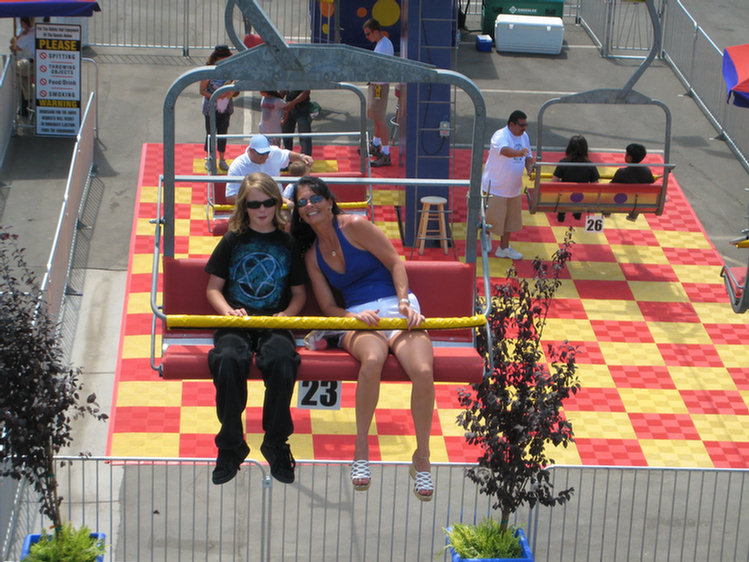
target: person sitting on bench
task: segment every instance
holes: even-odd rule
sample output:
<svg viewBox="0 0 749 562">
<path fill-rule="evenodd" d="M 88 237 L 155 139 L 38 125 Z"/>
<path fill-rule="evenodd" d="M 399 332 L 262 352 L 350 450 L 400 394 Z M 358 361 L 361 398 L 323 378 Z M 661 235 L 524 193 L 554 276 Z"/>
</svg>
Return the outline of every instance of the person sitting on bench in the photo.
<svg viewBox="0 0 749 562">
<path fill-rule="evenodd" d="M 612 183 L 625 183 L 630 184 L 641 183 L 645 184 L 654 183 L 655 179 L 649 167 L 643 166 L 628 166 L 623 168 L 619 168 L 613 176 Z M 647 153 L 646 149 L 642 144 L 636 143 L 631 143 L 626 147 L 625 162 L 629 164 L 639 164 L 645 157 Z M 633 221 L 637 220 L 638 212 L 631 212 L 626 216 L 627 220 Z"/>
<path fill-rule="evenodd" d="M 267 174 L 256 172 L 246 176 L 240 187 L 228 231 L 219 242 L 204 269 L 210 275 L 205 296 L 218 314 L 230 316 L 296 316 L 305 304 L 307 275 L 295 241 L 283 229 L 285 223 L 281 194 L 275 181 Z M 290 404 L 300 360 L 292 333 L 287 330 L 221 328 L 214 333 L 214 348 L 209 352 L 208 362 L 216 390 L 217 414 L 221 427 L 215 439 L 218 455 L 212 478 L 213 484 L 223 484 L 233 479 L 250 450 L 245 440 L 241 416 L 247 401 L 247 381 L 253 356 L 265 383 L 262 425 L 265 435 L 260 450 L 268 462 L 272 476 L 283 483 L 293 483 L 295 462 L 286 439 L 293 433 Z"/>
<path fill-rule="evenodd" d="M 313 291 L 323 313 L 329 316 L 354 317 L 371 326 L 376 326 L 381 318 L 392 317 L 408 318 L 408 330 L 376 331 L 372 330 L 348 331 L 342 337 L 342 347 L 360 362 L 356 392 L 356 436 L 351 478 L 355 491 L 367 490 L 372 482 L 369 461 L 368 433 L 378 400 L 382 368 L 391 351 L 412 381 L 411 410 L 416 436 L 416 450 L 413 455 L 410 473 L 414 481 L 414 493 L 420 501 L 430 501 L 435 490 L 430 470 L 429 441 L 434 410 L 433 347 L 428 332 L 416 329 L 424 320 L 417 297 L 410 291 L 405 267 L 397 252 L 385 234 L 364 216 L 342 213 L 326 183 L 319 178 L 306 176 L 298 180 L 294 195 L 295 204 L 292 217 L 292 232 L 303 252 Z M 336 304 L 331 285 L 342 293 L 345 309 Z"/>
<path fill-rule="evenodd" d="M 568 162 L 590 162 L 588 155 L 588 144 L 586 139 L 581 135 L 575 135 L 570 138 L 565 152 L 566 156 L 560 160 L 560 164 L 555 169 L 553 173 L 553 181 L 584 183 L 596 183 L 599 179 L 599 174 L 597 168 L 594 164 L 587 166 L 566 166 L 561 163 Z M 566 217 L 566 213 L 559 212 L 556 219 L 560 222 L 564 222 Z M 577 212 L 572 215 L 578 221 L 581 217 L 581 213 Z"/>
</svg>

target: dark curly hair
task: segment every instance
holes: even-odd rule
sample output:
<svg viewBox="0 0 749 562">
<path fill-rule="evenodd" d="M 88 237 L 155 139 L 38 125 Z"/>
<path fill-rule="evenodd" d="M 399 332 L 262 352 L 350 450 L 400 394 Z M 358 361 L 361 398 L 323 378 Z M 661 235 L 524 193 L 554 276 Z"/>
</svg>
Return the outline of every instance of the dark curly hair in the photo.
<svg viewBox="0 0 749 562">
<path fill-rule="evenodd" d="M 316 235 L 310 226 L 301 219 L 297 203 L 299 188 L 306 186 L 314 193 L 322 196 L 324 199 L 332 201 L 332 211 L 334 215 L 338 215 L 343 212 L 337 205 L 335 196 L 330 190 L 327 184 L 321 178 L 310 176 L 304 176 L 296 182 L 294 193 L 294 207 L 291 219 L 291 234 L 296 240 L 302 254 L 312 247 L 316 239 Z"/>
</svg>

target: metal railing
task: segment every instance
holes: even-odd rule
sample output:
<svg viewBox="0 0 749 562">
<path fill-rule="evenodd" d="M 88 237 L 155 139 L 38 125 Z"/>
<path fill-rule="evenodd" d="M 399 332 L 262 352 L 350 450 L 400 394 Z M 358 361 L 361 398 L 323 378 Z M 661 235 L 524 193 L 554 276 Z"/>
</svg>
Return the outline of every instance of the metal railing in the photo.
<svg viewBox="0 0 749 562">
<path fill-rule="evenodd" d="M 679 0 L 660 0 L 658 9 L 663 27 L 661 57 L 670 67 L 722 138 L 729 146 L 744 168 L 749 172 L 749 113 L 726 103 L 727 93 L 722 74 L 722 52 L 692 17 Z M 603 2 L 599 0 L 580 0 L 580 22 L 600 50 L 602 56 L 614 58 L 644 58 L 644 51 L 650 48 L 653 36 L 644 3 L 619 0 Z"/>
<path fill-rule="evenodd" d="M 212 49 L 215 45 L 229 43 L 224 24 L 225 0 L 174 0 L 167 3 L 160 0 L 108 0 L 101 13 L 97 13 L 90 19 L 89 30 L 90 45 L 120 47 L 148 47 L 180 49 L 186 57 L 192 49 Z M 312 41 L 310 10 L 311 0 L 285 0 L 281 2 L 269 0 L 258 0 L 258 4 L 274 23 L 286 41 L 297 43 L 308 43 Z M 245 33 L 250 29 L 236 7 L 233 11 L 234 28 L 240 33 Z"/>
<path fill-rule="evenodd" d="M 140 459 L 60 457 L 59 476 L 65 518 L 107 535 L 107 561 L 136 560 L 273 560 L 420 561 L 447 560 L 447 554 L 440 555 L 445 540 L 442 528 L 456 522 L 476 522 L 492 514 L 490 503 L 464 475 L 465 464 L 433 464 L 436 492 L 433 502 L 420 502 L 414 497 L 406 463 L 373 463 L 373 485 L 366 494 L 352 491 L 346 462 L 298 462 L 294 485 L 280 485 L 269 477 L 266 467 L 253 461 L 246 462 L 236 478 L 222 487 L 210 484 L 213 459 Z M 749 471 L 741 470 L 557 466 L 552 469 L 552 481 L 559 489 L 575 487 L 573 499 L 563 507 L 522 509 L 514 523 L 526 528 L 536 560 L 543 561 L 749 561 Z M 35 499 L 28 489 L 16 501 L 12 528 L 2 560 L 17 559 L 22 537 L 47 523 L 36 516 Z"/>
<path fill-rule="evenodd" d="M 41 293 L 45 295 L 50 315 L 54 320 L 60 320 L 61 313 L 67 287 L 75 241 L 87 190 L 93 173 L 94 165 L 93 154 L 96 135 L 95 100 L 97 94 L 91 93 L 81 123 L 69 170 L 67 182 L 50 254 L 41 286 Z"/>
<path fill-rule="evenodd" d="M 749 172 L 749 112 L 732 104 L 726 103 L 727 92 L 722 73 L 722 52 L 691 16 L 681 3 L 677 0 L 669 3 L 664 30 L 663 57 L 719 134 L 722 139 L 727 143 L 744 168 Z"/>
</svg>

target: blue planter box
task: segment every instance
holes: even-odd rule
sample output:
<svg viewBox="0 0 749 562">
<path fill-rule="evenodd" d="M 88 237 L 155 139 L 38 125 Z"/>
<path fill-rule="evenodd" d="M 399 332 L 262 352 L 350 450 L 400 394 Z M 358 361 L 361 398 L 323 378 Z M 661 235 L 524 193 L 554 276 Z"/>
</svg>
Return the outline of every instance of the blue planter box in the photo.
<svg viewBox="0 0 749 562">
<path fill-rule="evenodd" d="M 527 538 L 522 529 L 518 529 L 514 535 L 519 538 L 522 553 L 520 558 L 513 558 L 471 559 L 465 559 L 461 557 L 450 547 L 450 552 L 452 556 L 452 562 L 534 562 L 534 559 Z"/>
<path fill-rule="evenodd" d="M 22 548 L 20 558 L 22 562 L 29 553 L 31 546 L 39 541 L 41 537 L 41 534 L 28 534 L 25 538 Z M 106 538 L 105 534 L 101 533 L 91 533 L 90 536 L 91 538 L 104 543 Z M 99 556 L 96 560 L 99 562 L 103 562 L 103 556 Z"/>
</svg>

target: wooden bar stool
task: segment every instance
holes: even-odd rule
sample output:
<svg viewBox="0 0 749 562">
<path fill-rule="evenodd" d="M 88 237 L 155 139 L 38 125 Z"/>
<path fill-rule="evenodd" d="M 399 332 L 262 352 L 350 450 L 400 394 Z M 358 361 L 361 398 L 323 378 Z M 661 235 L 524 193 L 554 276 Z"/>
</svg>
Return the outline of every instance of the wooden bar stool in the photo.
<svg viewBox="0 0 749 562">
<path fill-rule="evenodd" d="M 425 196 L 420 199 L 422 209 L 418 211 L 421 215 L 418 228 L 415 244 L 418 243 L 419 251 L 419 255 L 423 254 L 426 240 L 439 240 L 444 252 L 447 256 L 449 244 L 454 244 L 451 235 L 447 231 L 446 216 L 450 211 L 446 210 L 447 198 L 436 196 Z M 430 221 L 437 221 L 437 226 L 430 227 Z"/>
</svg>

